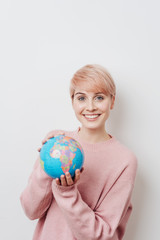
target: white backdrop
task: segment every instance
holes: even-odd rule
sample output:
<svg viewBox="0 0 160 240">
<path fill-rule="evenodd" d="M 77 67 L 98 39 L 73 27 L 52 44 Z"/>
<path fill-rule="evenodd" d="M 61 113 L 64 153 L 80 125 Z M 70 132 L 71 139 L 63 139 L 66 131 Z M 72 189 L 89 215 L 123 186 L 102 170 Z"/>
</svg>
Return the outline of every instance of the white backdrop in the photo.
<svg viewBox="0 0 160 240">
<path fill-rule="evenodd" d="M 26 184 L 36 158 L 38 154 L 37 150 L 47 132 L 53 129 L 64 129 L 69 130 L 78 128 L 79 124 L 75 118 L 71 107 L 68 89 L 70 79 L 75 71 L 84 65 L 90 63 L 97 63 L 102 65 L 110 71 L 117 85 L 117 94 L 115 107 L 107 124 L 107 130 L 134 151 L 138 159 L 139 165 L 133 197 L 134 209 L 128 225 L 125 240 L 144 240 L 158 239 L 160 222 L 160 190 L 159 186 L 160 178 L 159 130 L 160 115 L 159 98 L 160 78 L 159 63 L 160 49 L 159 45 L 160 41 L 159 13 L 160 5 L 159 0 L 105 0 L 67 0 L 44 0 L 30 0 L 26 1 L 16 0 L 1 0 L 0 5 L 0 107 L 1 114 L 0 135 L 1 146 L 0 173 L 0 238 L 4 240 L 14 239 L 19 240 L 27 240 L 32 239 L 36 221 L 30 221 L 24 214 L 20 204 L 19 197 Z"/>
</svg>

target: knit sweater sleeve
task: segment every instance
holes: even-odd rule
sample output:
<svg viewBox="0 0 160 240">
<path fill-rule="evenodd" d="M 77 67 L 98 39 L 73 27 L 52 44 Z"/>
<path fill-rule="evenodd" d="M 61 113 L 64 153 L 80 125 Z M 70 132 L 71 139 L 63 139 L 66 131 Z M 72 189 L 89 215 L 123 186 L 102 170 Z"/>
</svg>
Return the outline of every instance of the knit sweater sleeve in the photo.
<svg viewBox="0 0 160 240">
<path fill-rule="evenodd" d="M 24 210 L 27 216 L 32 220 L 40 218 L 43 216 L 50 205 L 53 197 L 51 186 L 52 182 L 53 179 L 46 174 L 41 167 L 39 157 L 38 157 L 36 161 L 32 172 L 29 178 L 28 184 L 22 193 L 20 197 L 21 203 Z"/>
<path fill-rule="evenodd" d="M 109 240 L 121 239 L 124 234 L 126 223 L 129 217 L 131 210 L 131 206 L 130 201 L 132 192 L 136 169 L 136 165 L 134 166 L 128 166 L 123 169 L 117 178 L 108 192 L 104 189 L 102 194 L 96 205 L 95 209 L 91 209 L 83 200 L 80 194 L 76 185 L 66 187 L 58 186 L 53 180 L 52 187 L 53 193 L 56 201 L 64 215 L 65 218 L 74 236 L 78 240 L 90 239 L 99 240 Z"/>
<path fill-rule="evenodd" d="M 26 215 L 32 220 L 41 218 L 45 214 L 51 203 L 53 199 L 53 195 L 51 186 L 53 179 L 46 174 L 43 170 L 40 165 L 40 156 L 38 156 L 38 157 L 33 168 L 33 170 L 29 178 L 28 183 L 26 187 L 22 193 L 20 197 L 21 204 L 24 210 Z M 62 130 L 54 130 L 50 132 L 46 135 L 47 138 L 50 134 L 54 135 L 60 132 Z"/>
</svg>

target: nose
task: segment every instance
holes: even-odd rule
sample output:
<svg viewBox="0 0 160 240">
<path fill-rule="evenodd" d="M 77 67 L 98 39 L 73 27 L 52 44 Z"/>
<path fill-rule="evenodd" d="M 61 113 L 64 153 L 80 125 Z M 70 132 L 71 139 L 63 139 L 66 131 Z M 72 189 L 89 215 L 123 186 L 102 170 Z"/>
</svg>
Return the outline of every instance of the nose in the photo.
<svg viewBox="0 0 160 240">
<path fill-rule="evenodd" d="M 97 110 L 96 109 L 96 107 L 94 102 L 91 98 L 91 100 L 88 100 L 86 108 L 86 110 L 91 111 Z"/>
</svg>

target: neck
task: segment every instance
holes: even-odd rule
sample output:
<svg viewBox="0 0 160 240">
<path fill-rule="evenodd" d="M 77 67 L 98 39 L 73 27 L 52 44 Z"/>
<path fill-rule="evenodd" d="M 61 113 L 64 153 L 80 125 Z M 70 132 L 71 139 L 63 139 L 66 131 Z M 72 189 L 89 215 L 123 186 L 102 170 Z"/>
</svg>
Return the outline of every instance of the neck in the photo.
<svg viewBox="0 0 160 240">
<path fill-rule="evenodd" d="M 79 132 L 78 133 L 81 138 L 82 139 L 86 141 L 86 142 L 95 143 L 108 140 L 109 138 L 110 140 L 110 137 L 108 133 L 106 132 L 105 128 L 99 129 L 88 129 L 87 127 L 87 129 L 82 126 L 79 130 Z"/>
</svg>

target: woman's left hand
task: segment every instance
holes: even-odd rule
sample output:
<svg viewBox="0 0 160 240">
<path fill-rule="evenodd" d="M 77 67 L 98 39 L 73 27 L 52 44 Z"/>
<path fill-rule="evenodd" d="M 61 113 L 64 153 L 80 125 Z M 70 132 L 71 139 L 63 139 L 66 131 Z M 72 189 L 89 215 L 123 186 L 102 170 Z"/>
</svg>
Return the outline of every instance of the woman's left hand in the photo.
<svg viewBox="0 0 160 240">
<path fill-rule="evenodd" d="M 58 178 L 56 178 L 56 183 L 57 185 L 66 186 L 70 186 L 76 183 L 80 178 L 80 175 L 83 171 L 84 170 L 83 166 L 81 170 L 77 169 L 75 172 L 75 176 L 73 180 L 69 172 L 66 172 L 65 175 L 61 175 L 60 179 Z"/>
</svg>

